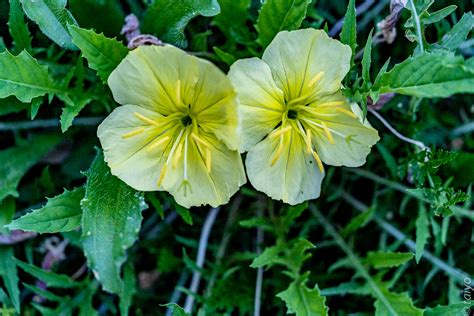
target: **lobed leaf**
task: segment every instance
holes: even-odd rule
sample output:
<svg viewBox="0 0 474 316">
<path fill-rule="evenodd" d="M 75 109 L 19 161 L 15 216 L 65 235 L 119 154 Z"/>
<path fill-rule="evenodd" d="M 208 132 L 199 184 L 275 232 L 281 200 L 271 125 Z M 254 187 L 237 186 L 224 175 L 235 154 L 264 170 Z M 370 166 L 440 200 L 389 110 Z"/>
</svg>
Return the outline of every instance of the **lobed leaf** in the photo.
<svg viewBox="0 0 474 316">
<path fill-rule="evenodd" d="M 474 15 L 470 12 L 466 12 L 462 17 L 457 24 L 455 24 L 451 30 L 444 35 L 442 39 L 440 44 L 446 48 L 453 50 L 459 47 L 460 44 L 464 42 L 474 26 Z"/>
<path fill-rule="evenodd" d="M 385 268 L 396 267 L 404 264 L 413 258 L 415 256 L 411 253 L 391 252 L 376 251 L 378 252 L 369 252 L 366 259 L 366 262 L 375 268 L 379 269 L 380 268 Z"/>
<path fill-rule="evenodd" d="M 396 315 L 411 316 L 423 316 L 423 309 L 415 307 L 411 299 L 407 293 L 392 293 L 387 290 L 384 290 L 384 297 L 388 300 L 395 311 Z M 375 316 L 381 316 L 392 315 L 389 311 L 385 306 L 380 300 L 376 300 L 374 304 L 375 308 Z"/>
</svg>

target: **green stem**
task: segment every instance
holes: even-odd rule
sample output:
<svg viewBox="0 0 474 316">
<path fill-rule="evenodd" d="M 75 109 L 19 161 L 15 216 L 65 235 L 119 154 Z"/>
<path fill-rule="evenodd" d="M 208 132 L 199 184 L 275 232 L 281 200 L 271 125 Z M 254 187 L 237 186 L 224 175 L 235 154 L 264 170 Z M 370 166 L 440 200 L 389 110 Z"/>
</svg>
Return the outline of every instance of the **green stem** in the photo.
<svg viewBox="0 0 474 316">
<path fill-rule="evenodd" d="M 412 13 L 412 16 L 415 23 L 416 29 L 416 31 L 421 52 L 424 52 L 423 36 L 422 34 L 421 25 L 418 14 L 416 10 L 413 0 L 409 0 L 410 5 Z"/>
<path fill-rule="evenodd" d="M 372 278 L 366 269 L 362 264 L 357 256 L 338 233 L 334 227 L 330 223 L 314 206 L 315 205 L 310 205 L 310 209 L 313 214 L 319 221 L 322 225 L 328 234 L 334 239 L 341 249 L 345 252 L 351 263 L 361 276 L 366 280 L 368 284 L 372 289 L 374 294 L 385 306 L 391 315 L 397 315 L 396 311 L 390 303 L 386 298 L 380 288 Z"/>
</svg>

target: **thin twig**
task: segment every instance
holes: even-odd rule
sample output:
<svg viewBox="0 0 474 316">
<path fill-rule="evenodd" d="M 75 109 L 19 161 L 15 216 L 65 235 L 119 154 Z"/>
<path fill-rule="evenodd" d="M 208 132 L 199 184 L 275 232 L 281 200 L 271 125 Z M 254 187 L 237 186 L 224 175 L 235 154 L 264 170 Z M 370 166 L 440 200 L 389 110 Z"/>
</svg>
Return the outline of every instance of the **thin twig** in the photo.
<svg viewBox="0 0 474 316">
<path fill-rule="evenodd" d="M 190 294 L 186 298 L 184 309 L 187 313 L 191 313 L 192 311 L 195 299 L 194 295 L 197 291 L 199 287 L 201 276 L 200 268 L 202 268 L 204 264 L 208 240 L 212 227 L 219 212 L 220 208 L 212 208 L 208 214 L 202 229 L 199 242 L 198 249 L 198 254 L 196 260 L 196 265 L 198 270 L 194 271 L 191 283 L 189 290 Z"/>
<path fill-rule="evenodd" d="M 261 297 L 263 281 L 263 271 L 264 273 L 263 267 L 258 267 L 257 272 L 257 276 L 255 289 L 254 310 L 254 316 L 260 316 L 261 304 Z M 259 227 L 257 228 L 256 247 L 257 255 L 260 255 L 262 251 L 262 246 L 264 242 L 264 233 L 263 228 Z M 262 208 L 259 206 L 257 215 L 260 219 L 263 215 Z"/>
<path fill-rule="evenodd" d="M 368 107 L 368 111 L 374 115 L 379 121 L 381 121 L 384 126 L 388 129 L 399 139 L 416 146 L 423 150 L 429 150 L 429 146 L 428 148 L 423 142 L 412 139 L 405 136 L 400 133 L 385 120 L 376 110 L 369 108 Z"/>
<path fill-rule="evenodd" d="M 375 1 L 376 0 L 367 0 L 364 2 L 356 7 L 356 16 L 360 15 L 368 9 Z M 343 26 L 344 22 L 344 18 L 338 20 L 329 32 L 329 36 L 333 37 L 338 34 L 341 30 Z"/>
<path fill-rule="evenodd" d="M 460 282 L 464 282 L 464 279 L 470 277 L 467 273 L 457 268 L 452 267 L 426 250 L 424 250 L 422 256 L 424 258 L 435 266 L 444 271 L 447 275 L 451 276 Z M 409 239 L 406 235 L 395 227 L 378 216 L 374 214 L 373 218 L 376 223 L 389 234 L 398 240 L 402 242 L 412 251 L 416 251 L 416 244 L 413 240 Z M 342 192 L 342 198 L 350 204 L 357 210 L 361 212 L 367 211 L 369 207 L 346 192 Z"/>
<path fill-rule="evenodd" d="M 4 122 L 0 122 L 0 131 L 12 131 L 26 129 L 49 128 L 56 128 L 60 126 L 60 121 L 55 118 L 53 119 L 38 119 L 31 121 Z M 104 117 L 82 117 L 76 118 L 73 122 L 72 126 L 97 126 L 103 121 Z"/>
<path fill-rule="evenodd" d="M 409 0 L 410 5 L 412 13 L 412 16 L 415 23 L 416 29 L 420 50 L 422 52 L 424 52 L 423 36 L 422 35 L 421 26 L 417 11 L 415 6 L 413 0 Z"/>
</svg>

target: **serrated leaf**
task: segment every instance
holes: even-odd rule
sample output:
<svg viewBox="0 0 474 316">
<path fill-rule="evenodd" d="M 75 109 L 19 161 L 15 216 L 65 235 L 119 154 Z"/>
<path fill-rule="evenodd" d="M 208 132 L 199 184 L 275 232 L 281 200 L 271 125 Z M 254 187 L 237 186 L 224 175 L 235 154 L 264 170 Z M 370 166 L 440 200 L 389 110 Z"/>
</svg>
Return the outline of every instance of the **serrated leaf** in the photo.
<svg viewBox="0 0 474 316">
<path fill-rule="evenodd" d="M 423 310 L 419 308 L 415 307 L 411 299 L 407 293 L 392 293 L 384 289 L 384 295 L 385 297 L 393 308 L 397 315 L 410 316 L 423 316 Z M 375 316 L 382 316 L 391 315 L 390 311 L 386 307 L 380 300 L 376 300 L 374 304 L 375 308 Z"/>
<path fill-rule="evenodd" d="M 151 33 L 157 35 L 161 40 L 182 47 L 186 47 L 187 43 L 184 33 L 184 29 L 190 20 L 200 15 L 208 17 L 217 15 L 220 11 L 219 3 L 215 0 L 181 0 L 177 1 L 159 0 L 155 0 L 148 8 L 143 18 L 142 29 L 145 33 Z"/>
<path fill-rule="evenodd" d="M 30 19 L 35 22 L 43 33 L 61 47 L 74 50 L 78 48 L 72 43 L 71 37 L 68 32 L 67 27 L 68 24 L 77 25 L 76 21 L 70 12 L 66 8 L 67 0 L 20 0 L 24 11 L 28 17 Z"/>
<path fill-rule="evenodd" d="M 121 268 L 126 259 L 126 250 L 133 245 L 138 236 L 142 218 L 141 212 L 146 206 L 143 195 L 129 187 L 123 182 L 111 174 L 109 168 L 104 161 L 102 153 L 98 153 L 87 173 L 86 193 L 81 203 L 83 211 L 82 224 L 82 239 L 83 247 L 88 263 L 96 278 L 102 285 L 103 289 L 109 292 L 118 294 L 122 291 L 123 283 L 121 276 Z"/>
<path fill-rule="evenodd" d="M 357 36 L 356 21 L 356 17 L 355 0 L 349 0 L 349 2 L 345 16 L 343 26 L 340 35 L 340 39 L 343 44 L 347 44 L 351 47 L 352 53 L 351 64 L 353 63 L 355 52 L 357 45 Z"/>
<path fill-rule="evenodd" d="M 285 30 L 289 31 L 298 29 L 306 16 L 307 9 L 311 1 L 305 0 L 266 0 L 263 4 L 259 13 L 256 27 L 259 34 L 257 40 L 264 48 L 271 42 L 278 32 Z"/>
<path fill-rule="evenodd" d="M 408 59 L 399 64 L 395 65 L 390 71 L 382 75 L 376 86 L 373 90 L 379 90 L 381 93 L 390 92 L 420 97 L 426 97 L 430 98 L 439 97 L 447 97 L 453 94 L 460 93 L 474 93 L 474 70 L 465 66 L 463 58 L 449 53 L 445 54 L 435 53 L 426 53 Z"/>
<path fill-rule="evenodd" d="M 14 307 L 17 312 L 20 313 L 20 293 L 18 285 L 19 280 L 18 273 L 16 265 L 14 261 L 14 255 L 13 248 L 8 246 L 0 246 L 0 275 L 3 281 L 8 293 L 8 295 L 13 304 Z"/>
<path fill-rule="evenodd" d="M 40 233 L 48 233 L 65 232 L 73 230 L 80 226 L 82 213 L 80 202 L 84 198 L 85 189 L 82 187 L 69 191 L 65 190 L 64 193 L 52 198 L 49 198 L 46 205 L 39 209 L 34 210 L 13 221 L 12 223 L 7 226 L 10 229 L 20 229 L 26 231 L 32 231 Z"/>
<path fill-rule="evenodd" d="M 0 151 L 0 161 L 2 162 L 0 165 L 0 201 L 10 195 L 16 197 L 18 197 L 17 187 L 21 179 L 26 172 L 41 159 L 59 142 L 59 138 L 55 136 L 44 135 L 33 138 L 27 143 Z"/>
<path fill-rule="evenodd" d="M 452 50 L 458 48 L 460 44 L 464 42 L 474 26 L 474 15 L 470 12 L 466 12 L 459 21 L 449 32 L 444 35 L 442 39 L 440 44 L 445 47 Z"/>
<path fill-rule="evenodd" d="M 62 91 L 56 87 L 54 82 L 48 73 L 48 68 L 39 64 L 27 51 L 23 51 L 17 56 L 12 55 L 10 52 L 6 51 L 0 54 L 0 98 L 4 98 L 12 95 L 18 98 L 21 102 L 25 102 L 29 103 L 35 97 L 43 96 L 48 93 L 61 93 Z"/>
<path fill-rule="evenodd" d="M 410 260 L 415 256 L 411 253 L 391 252 L 376 251 L 378 252 L 369 252 L 367 256 L 365 261 L 373 267 L 378 269 L 383 268 L 387 268 L 396 267 L 402 265 Z"/>
<path fill-rule="evenodd" d="M 416 262 L 418 263 L 422 256 L 424 248 L 427 242 L 427 240 L 430 236 L 429 230 L 430 226 L 430 222 L 429 222 L 425 206 L 421 202 L 419 205 L 419 214 L 417 219 L 415 223 L 416 227 L 416 258 Z"/>
<path fill-rule="evenodd" d="M 375 207 L 371 207 L 366 211 L 362 213 L 359 214 L 351 219 L 351 220 L 340 232 L 341 236 L 346 237 L 352 234 L 358 230 L 359 229 L 365 226 L 370 220 L 375 211 Z"/>
<path fill-rule="evenodd" d="M 296 314 L 296 316 L 315 316 L 319 315 L 323 316 L 328 315 L 328 308 L 325 304 L 325 297 L 321 296 L 318 286 L 315 285 L 314 289 L 310 289 L 305 285 L 306 281 L 306 278 L 302 278 L 291 283 L 289 287 L 284 291 L 277 294 L 276 296 L 282 299 L 286 303 L 287 309 L 287 314 Z"/>
<path fill-rule="evenodd" d="M 265 248 L 263 252 L 258 256 L 254 259 L 250 266 L 250 267 L 255 268 L 263 267 L 264 266 L 273 264 L 277 262 L 279 258 L 279 254 L 286 248 L 281 244 L 277 244 L 277 245 Z"/>
<path fill-rule="evenodd" d="M 128 50 L 123 44 L 115 39 L 107 38 L 102 34 L 98 34 L 91 30 L 83 29 L 77 26 L 69 26 L 69 30 L 71 34 L 73 43 L 81 50 L 82 54 L 87 60 L 90 68 L 94 69 L 103 82 L 106 82 L 110 74 L 118 65 L 127 54 Z"/>
<path fill-rule="evenodd" d="M 26 263 L 15 258 L 14 260 L 18 266 L 27 273 L 45 282 L 48 287 L 71 288 L 81 286 L 81 283 L 75 281 L 68 276 L 63 274 L 59 274 L 49 271 L 43 269 L 28 263 Z"/>
<path fill-rule="evenodd" d="M 439 10 L 435 12 L 430 13 L 428 17 L 424 18 L 423 19 L 423 24 L 427 25 L 435 23 L 440 21 L 451 14 L 452 13 L 457 9 L 457 5 L 450 5 L 446 7 Z"/>
<path fill-rule="evenodd" d="M 10 6 L 8 26 L 11 35 L 15 46 L 15 51 L 21 51 L 25 49 L 31 52 L 31 36 L 24 18 L 23 10 L 22 9 L 19 0 L 9 0 Z"/>
<path fill-rule="evenodd" d="M 466 302 L 459 303 L 447 305 L 448 306 L 443 306 L 439 305 L 433 308 L 427 308 L 424 312 L 423 316 L 432 316 L 463 315 L 470 315 L 469 312 L 469 308 L 473 306 L 472 302 L 472 300 L 470 304 L 467 300 Z"/>
<path fill-rule="evenodd" d="M 69 99 L 62 111 L 60 118 L 61 131 L 64 133 L 72 126 L 73 121 L 83 108 L 91 102 L 92 98 L 86 95 L 82 95 L 77 98 Z M 60 98 L 63 100 L 65 98 Z"/>
</svg>

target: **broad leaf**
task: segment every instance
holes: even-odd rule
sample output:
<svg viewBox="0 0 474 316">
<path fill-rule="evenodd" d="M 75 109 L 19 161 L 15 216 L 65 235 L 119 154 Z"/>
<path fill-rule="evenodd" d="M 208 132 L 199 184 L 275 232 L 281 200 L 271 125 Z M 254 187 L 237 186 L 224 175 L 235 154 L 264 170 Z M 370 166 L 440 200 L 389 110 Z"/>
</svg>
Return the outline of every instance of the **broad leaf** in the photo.
<svg viewBox="0 0 474 316">
<path fill-rule="evenodd" d="M 352 51 L 351 65 L 353 61 L 357 45 L 357 36 L 356 21 L 356 17 L 355 0 L 349 0 L 349 2 L 345 16 L 343 26 L 340 35 L 341 42 L 350 46 Z"/>
<path fill-rule="evenodd" d="M 382 93 L 388 92 L 392 92 L 420 97 L 447 97 L 453 94 L 460 93 L 474 93 L 474 69 L 467 68 L 462 57 L 451 54 L 430 53 L 426 53 L 408 59 L 401 63 L 396 65 L 388 72 L 382 75 L 376 86 L 373 90 L 378 90 Z"/>
<path fill-rule="evenodd" d="M 112 175 L 109 168 L 104 161 L 102 152 L 96 157 L 87 173 L 87 180 L 85 196 L 81 203 L 83 211 L 82 224 L 82 239 L 83 247 L 88 263 L 96 278 L 101 283 L 104 290 L 114 293 L 121 293 L 123 286 L 123 282 L 121 278 L 121 267 L 126 259 L 126 250 L 133 245 L 138 236 L 142 218 L 141 212 L 146 206 L 143 196 Z"/>
<path fill-rule="evenodd" d="M 366 259 L 366 262 L 375 268 L 379 269 L 380 268 L 385 268 L 396 267 L 405 263 L 412 259 L 415 256 L 411 253 L 391 252 L 376 251 L 378 252 L 369 252 Z"/>
<path fill-rule="evenodd" d="M 81 286 L 81 283 L 75 281 L 68 276 L 61 274 L 57 274 L 53 272 L 45 270 L 41 268 L 28 263 L 23 262 L 17 259 L 15 259 L 16 264 L 23 270 L 27 273 L 33 276 L 46 283 L 47 287 L 70 288 Z"/>
<path fill-rule="evenodd" d="M 48 93 L 59 93 L 63 92 L 56 85 L 48 73 L 48 68 L 39 64 L 27 51 L 23 51 L 17 56 L 12 55 L 10 52 L 6 51 L 0 54 L 0 98 L 4 98 L 12 95 L 16 97 L 22 102 L 31 102 L 33 98 L 43 96 Z"/>
<path fill-rule="evenodd" d="M 27 143 L 0 151 L 0 161 L 2 162 L 0 165 L 0 201 L 10 195 L 18 198 L 17 186 L 24 174 L 41 159 L 58 143 L 59 139 L 54 136 L 44 135 L 33 138 Z"/>
<path fill-rule="evenodd" d="M 10 229 L 20 229 L 26 231 L 32 231 L 40 233 L 51 233 L 71 231 L 79 227 L 81 223 L 81 218 L 82 212 L 80 202 L 83 199 L 85 191 L 83 187 L 82 187 L 69 191 L 65 190 L 63 193 L 53 198 L 48 199 L 47 204 L 41 208 L 26 214 L 12 222 L 8 227 Z"/>
<path fill-rule="evenodd" d="M 422 256 L 424 248 L 430 235 L 429 231 L 430 225 L 427 214 L 426 209 L 423 203 L 420 203 L 419 208 L 419 214 L 417 219 L 415 223 L 416 225 L 416 262 L 418 263 Z"/>
<path fill-rule="evenodd" d="M 74 44 L 78 46 L 84 56 L 87 60 L 90 68 L 96 70 L 98 75 L 105 83 L 110 74 L 118 65 L 127 54 L 128 50 L 124 45 L 115 39 L 107 38 L 102 34 L 98 34 L 91 30 L 87 30 L 76 26 L 70 26 L 69 28 Z"/>
<path fill-rule="evenodd" d="M 328 307 L 325 306 L 325 297 L 321 296 L 318 286 L 315 285 L 314 289 L 309 289 L 305 284 L 305 277 L 295 281 L 290 284 L 289 288 L 275 295 L 285 301 L 287 308 L 287 314 L 295 314 L 298 316 L 313 316 L 322 315 L 320 316 L 328 315 Z"/>
<path fill-rule="evenodd" d="M 457 48 L 460 44 L 464 42 L 474 26 L 474 15 L 470 12 L 466 12 L 462 17 L 457 24 L 453 26 L 451 30 L 442 37 L 441 45 L 447 48 L 452 50 Z"/>
<path fill-rule="evenodd" d="M 8 25 L 11 36 L 12 36 L 15 47 L 15 51 L 21 51 L 25 49 L 31 52 L 31 36 L 24 18 L 23 10 L 22 9 L 19 0 L 10 0 L 10 8 Z"/>
<path fill-rule="evenodd" d="M 156 35 L 163 41 L 174 44 L 178 46 L 185 47 L 187 43 L 184 33 L 184 29 L 191 19 L 200 15 L 208 17 L 217 15 L 220 11 L 220 7 L 217 0 L 180 0 L 176 1 L 160 0 L 155 0 L 145 13 L 142 26 L 142 30 L 146 33 L 151 33 Z"/>
<path fill-rule="evenodd" d="M 423 316 L 423 310 L 419 308 L 415 307 L 411 299 L 407 293 L 391 293 L 384 289 L 384 296 L 388 301 L 393 308 L 397 315 L 410 316 Z M 382 316 L 391 315 L 390 311 L 386 307 L 380 300 L 376 300 L 374 304 L 375 308 L 375 316 Z"/>
<path fill-rule="evenodd" d="M 67 0 L 21 0 L 24 10 L 29 19 L 35 22 L 43 33 L 60 46 L 67 49 L 77 49 L 73 43 L 71 37 L 68 32 L 67 27 L 68 24 L 72 24 L 76 25 L 77 23 L 72 15 L 66 8 Z"/>
<path fill-rule="evenodd" d="M 5 246 L 0 246 L 0 275 L 7 290 L 9 297 L 18 313 L 20 312 L 20 293 L 18 285 L 19 280 L 17 268 L 13 256 L 14 256 L 13 247 Z"/>
<path fill-rule="evenodd" d="M 278 32 L 285 30 L 297 30 L 306 16 L 307 8 L 311 1 L 305 0 L 266 0 L 263 4 L 259 14 L 256 27 L 259 33 L 257 41 L 265 48 L 273 39 Z"/>
</svg>

